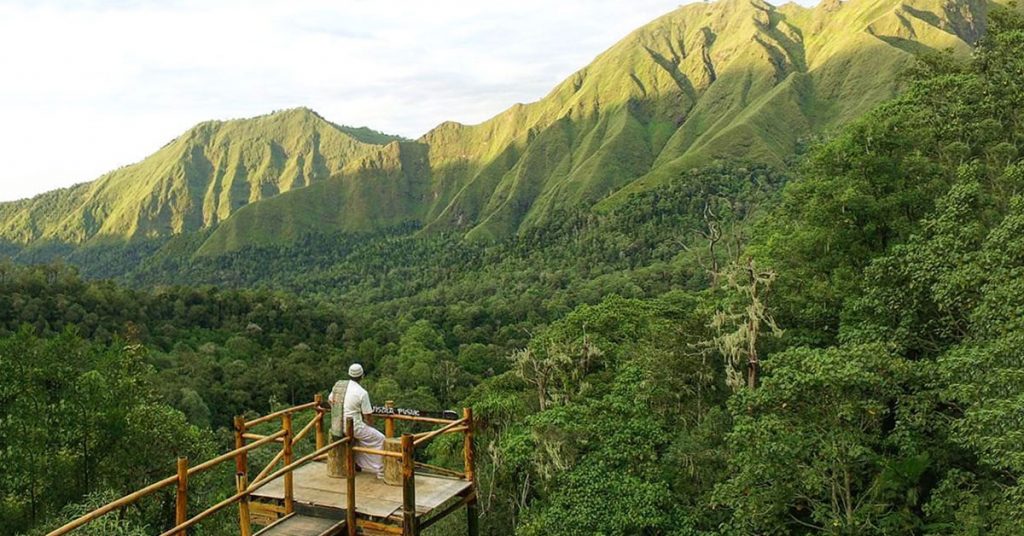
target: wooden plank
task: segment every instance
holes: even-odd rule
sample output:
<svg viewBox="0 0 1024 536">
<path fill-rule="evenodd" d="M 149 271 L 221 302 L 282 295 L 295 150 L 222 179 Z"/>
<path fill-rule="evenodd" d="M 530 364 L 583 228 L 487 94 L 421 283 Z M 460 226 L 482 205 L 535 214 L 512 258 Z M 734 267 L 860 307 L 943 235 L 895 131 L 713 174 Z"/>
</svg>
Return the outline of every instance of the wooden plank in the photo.
<svg viewBox="0 0 1024 536">
<path fill-rule="evenodd" d="M 348 503 L 344 479 L 327 477 L 325 463 L 313 462 L 295 471 L 294 500 L 301 503 L 344 509 Z M 356 512 L 362 514 L 377 517 L 387 517 L 401 506 L 400 499 L 387 500 L 373 493 L 364 493 L 367 484 L 376 481 L 375 477 L 362 473 L 357 473 Z M 283 482 L 280 478 L 272 481 L 252 494 L 254 498 L 284 500 Z"/>
<path fill-rule="evenodd" d="M 344 524 L 336 520 L 292 514 L 288 517 L 284 518 L 260 531 L 256 536 L 324 536 L 330 534 L 336 534 L 335 530 Z"/>
<path fill-rule="evenodd" d="M 255 536 L 259 536 L 271 530 L 275 526 L 285 522 L 296 515 L 298 515 L 294 513 L 288 514 L 280 518 L 278 518 L 267 524 L 265 528 L 257 532 Z"/>
<path fill-rule="evenodd" d="M 347 498 L 345 480 L 328 477 L 325 463 L 312 462 L 294 471 L 294 497 L 296 502 L 345 509 Z M 382 518 L 386 518 L 401 508 L 402 488 L 389 485 L 369 473 L 356 473 L 356 510 L 359 514 Z M 472 484 L 465 480 L 429 475 L 417 474 L 415 478 L 416 490 L 416 510 L 421 515 L 429 512 L 469 488 Z M 284 500 L 283 481 L 279 477 L 252 494 L 255 499 Z"/>
<path fill-rule="evenodd" d="M 250 515 L 253 524 L 265 526 L 277 521 L 284 512 L 284 507 L 277 504 L 259 501 L 252 501 L 250 504 Z"/>
<path fill-rule="evenodd" d="M 364 520 L 358 520 L 357 523 L 358 527 L 362 534 L 366 535 L 373 534 L 393 534 L 402 535 L 402 529 L 400 526 L 389 524 Z"/>
</svg>

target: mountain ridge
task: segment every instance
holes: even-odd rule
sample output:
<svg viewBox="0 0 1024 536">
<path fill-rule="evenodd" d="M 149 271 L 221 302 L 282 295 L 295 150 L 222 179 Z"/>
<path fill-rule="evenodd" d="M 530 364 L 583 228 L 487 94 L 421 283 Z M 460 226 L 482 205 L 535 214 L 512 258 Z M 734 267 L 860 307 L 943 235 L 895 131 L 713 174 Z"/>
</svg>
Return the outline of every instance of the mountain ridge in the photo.
<svg viewBox="0 0 1024 536">
<path fill-rule="evenodd" d="M 382 145 L 403 138 L 332 124 L 308 108 L 296 108 L 245 119 L 204 121 L 168 142 L 155 153 L 140 162 L 119 168 L 93 181 L 42 194 L 31 199 L 0 204 L 0 214 L 8 213 L 0 222 L 0 236 L 13 241 L 53 240 L 80 243 L 99 237 L 131 238 L 160 236 L 208 228 L 227 218 L 241 206 L 328 178 Z M 55 213 L 46 209 L 56 203 L 63 207 Z"/>
<path fill-rule="evenodd" d="M 216 254 L 252 244 L 285 242 L 308 230 L 365 230 L 407 221 L 418 221 L 424 232 L 455 231 L 472 240 L 497 240 L 536 225 L 568 206 L 611 207 L 632 193 L 655 187 L 686 170 L 716 161 L 749 161 L 783 168 L 806 140 L 852 120 L 899 91 L 900 75 L 922 53 L 950 49 L 965 55 L 982 32 L 990 2 L 979 0 L 831 0 L 809 9 L 792 3 L 777 7 L 759 0 L 722 0 L 685 5 L 635 30 L 534 102 L 514 105 L 482 123 L 468 125 L 447 121 L 412 141 L 335 125 L 307 108 L 238 121 L 200 123 L 144 161 L 35 202 L 0 204 L 0 238 L 17 243 L 55 240 L 78 244 L 104 239 L 163 236 L 202 229 L 213 230 L 201 253 Z M 273 116 L 289 128 L 267 124 Z"/>
</svg>

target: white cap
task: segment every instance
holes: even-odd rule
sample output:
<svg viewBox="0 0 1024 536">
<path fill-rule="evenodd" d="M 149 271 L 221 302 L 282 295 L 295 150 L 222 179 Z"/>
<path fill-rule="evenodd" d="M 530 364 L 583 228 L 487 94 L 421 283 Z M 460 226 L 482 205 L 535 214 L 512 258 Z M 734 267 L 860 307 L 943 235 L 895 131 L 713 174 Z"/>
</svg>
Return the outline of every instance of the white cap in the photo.
<svg viewBox="0 0 1024 536">
<path fill-rule="evenodd" d="M 364 372 L 362 366 L 357 363 L 351 365 L 348 370 L 348 375 L 352 378 L 359 378 L 363 376 Z"/>
</svg>

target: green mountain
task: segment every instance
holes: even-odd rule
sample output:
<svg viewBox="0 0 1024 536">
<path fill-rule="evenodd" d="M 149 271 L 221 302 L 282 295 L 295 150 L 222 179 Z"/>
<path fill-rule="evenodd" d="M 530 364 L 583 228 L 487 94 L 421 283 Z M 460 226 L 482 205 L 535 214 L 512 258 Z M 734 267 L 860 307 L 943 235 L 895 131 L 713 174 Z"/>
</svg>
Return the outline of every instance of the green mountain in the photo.
<svg viewBox="0 0 1024 536">
<path fill-rule="evenodd" d="M 542 223 L 562 208 L 584 205 L 603 209 L 620 203 L 628 194 L 660 185 L 685 170 L 719 160 L 742 160 L 782 168 L 809 138 L 846 123 L 898 92 L 902 73 L 922 53 L 950 49 L 964 54 L 983 32 L 989 3 L 984 0 L 828 0 L 811 9 L 792 4 L 776 7 L 759 0 L 725 0 L 685 5 L 633 32 L 535 103 L 516 105 L 478 126 L 445 122 L 412 143 L 337 127 L 308 110 L 289 111 L 255 119 L 201 124 L 142 162 L 111 173 L 91 183 L 0 206 L 0 238 L 21 244 L 48 239 L 76 244 L 100 239 L 163 236 L 200 229 L 213 229 L 200 251 L 210 255 L 252 244 L 284 243 L 308 231 L 366 230 L 408 221 L 421 223 L 425 232 L 454 229 L 472 239 L 499 239 Z"/>
<path fill-rule="evenodd" d="M 515 107 L 478 126 L 443 125 L 422 138 L 430 147 L 437 191 L 452 201 L 431 211 L 431 225 L 464 228 L 472 235 L 501 236 L 543 219 L 557 207 L 576 203 L 619 202 L 624 194 L 657 185 L 687 169 L 718 159 L 740 159 L 782 166 L 806 136 L 846 123 L 897 92 L 900 73 L 913 62 L 915 52 L 952 48 L 965 53 L 980 33 L 985 3 L 967 2 L 954 14 L 945 1 L 856 0 L 848 3 L 827 1 L 810 10 L 791 3 L 779 8 L 758 0 L 724 0 L 714 4 L 689 4 L 635 31 L 534 104 Z"/>
<path fill-rule="evenodd" d="M 211 227 L 225 220 L 245 205 L 269 199 L 282 193 L 315 184 L 343 172 L 358 169 L 399 139 L 366 129 L 356 129 L 334 125 L 308 109 L 300 108 L 242 120 L 204 122 L 184 133 L 141 162 L 118 169 L 88 183 L 46 193 L 32 199 L 0 204 L 0 237 L 14 242 L 55 241 L 78 243 L 107 238 L 134 238 L 163 236 Z"/>
</svg>

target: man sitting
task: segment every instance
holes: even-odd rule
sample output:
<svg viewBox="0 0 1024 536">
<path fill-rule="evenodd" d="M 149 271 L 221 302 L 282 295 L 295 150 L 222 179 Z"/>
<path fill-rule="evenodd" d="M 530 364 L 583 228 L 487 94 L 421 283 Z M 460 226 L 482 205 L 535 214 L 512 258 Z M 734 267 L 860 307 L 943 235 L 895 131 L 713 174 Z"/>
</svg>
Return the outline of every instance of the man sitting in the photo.
<svg viewBox="0 0 1024 536">
<path fill-rule="evenodd" d="M 336 439 L 345 435 L 344 426 L 345 419 L 352 418 L 354 426 L 355 446 L 382 450 L 385 436 L 373 427 L 372 407 L 368 393 L 359 383 L 363 379 L 364 371 L 360 364 L 352 364 L 348 369 L 349 380 L 338 380 L 334 386 L 328 399 L 332 407 L 331 433 Z M 383 461 L 380 455 L 356 452 L 354 456 L 357 465 L 361 470 L 375 474 L 379 478 L 383 478 Z"/>
</svg>

